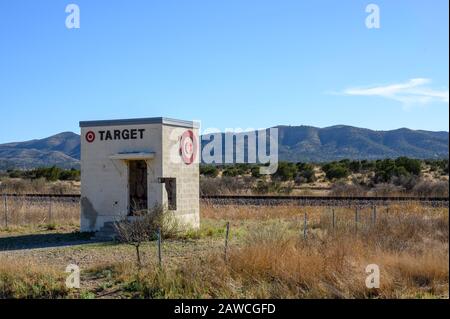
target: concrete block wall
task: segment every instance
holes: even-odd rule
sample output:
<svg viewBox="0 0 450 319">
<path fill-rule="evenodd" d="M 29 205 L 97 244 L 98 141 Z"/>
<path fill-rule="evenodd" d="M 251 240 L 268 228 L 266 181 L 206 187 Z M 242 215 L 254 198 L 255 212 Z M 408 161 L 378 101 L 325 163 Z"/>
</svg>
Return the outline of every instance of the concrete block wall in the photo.
<svg viewBox="0 0 450 319">
<path fill-rule="evenodd" d="M 191 122 L 159 118 L 146 119 L 91 122 L 81 122 L 81 225 L 81 232 L 98 231 L 106 222 L 117 221 L 126 217 L 128 213 L 129 200 L 128 183 L 128 164 L 127 160 L 109 159 L 113 155 L 132 152 L 154 153 L 154 158 L 147 160 L 148 203 L 150 207 L 161 204 L 167 206 L 167 193 L 159 178 L 164 177 L 176 178 L 177 202 L 177 209 L 174 213 L 180 221 L 194 228 L 199 227 L 199 175 L 198 152 L 195 162 L 189 165 L 183 162 L 179 152 L 180 138 L 186 130 L 192 130 L 198 138 L 198 129 L 192 126 Z M 143 139 L 117 139 L 101 140 L 99 131 L 116 130 L 145 129 Z M 92 142 L 85 139 L 88 132 L 94 132 L 95 138 Z"/>
<path fill-rule="evenodd" d="M 191 130 L 198 139 L 198 128 L 176 127 L 168 125 L 163 125 L 163 176 L 169 178 L 176 178 L 177 204 L 177 209 L 174 213 L 181 221 L 194 228 L 198 228 L 200 224 L 199 214 L 200 210 L 199 205 L 199 163 L 198 158 L 199 154 L 199 144 L 194 162 L 190 164 L 184 163 L 179 153 L 180 145 L 180 138 L 187 130 Z M 167 207 L 167 192 L 163 188 L 163 202 Z"/>
<path fill-rule="evenodd" d="M 109 126 L 101 127 L 81 127 L 81 217 L 80 221 L 81 231 L 97 231 L 103 226 L 104 222 L 123 219 L 128 213 L 129 198 L 128 193 L 128 163 L 123 160 L 113 160 L 108 157 L 123 152 L 155 152 L 155 158 L 148 161 L 148 203 L 162 203 L 162 186 L 158 180 L 162 173 L 162 157 L 157 155 L 162 153 L 162 137 L 161 124 L 152 124 L 150 125 L 138 125 L 113 127 L 118 129 L 145 128 L 144 138 L 137 140 L 125 140 L 119 141 L 115 140 L 101 141 L 98 132 L 113 129 Z M 95 141 L 88 143 L 85 138 L 88 131 L 93 131 L 96 135 Z"/>
</svg>

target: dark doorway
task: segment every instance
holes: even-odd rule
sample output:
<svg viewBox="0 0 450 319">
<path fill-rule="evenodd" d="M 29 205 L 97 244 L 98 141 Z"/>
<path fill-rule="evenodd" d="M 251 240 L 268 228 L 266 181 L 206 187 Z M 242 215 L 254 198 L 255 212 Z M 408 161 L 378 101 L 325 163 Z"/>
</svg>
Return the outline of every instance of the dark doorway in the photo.
<svg viewBox="0 0 450 319">
<path fill-rule="evenodd" d="M 148 199 L 147 176 L 147 165 L 146 161 L 135 160 L 137 161 L 130 161 L 129 164 L 129 215 L 136 215 L 137 212 L 148 209 Z"/>
</svg>

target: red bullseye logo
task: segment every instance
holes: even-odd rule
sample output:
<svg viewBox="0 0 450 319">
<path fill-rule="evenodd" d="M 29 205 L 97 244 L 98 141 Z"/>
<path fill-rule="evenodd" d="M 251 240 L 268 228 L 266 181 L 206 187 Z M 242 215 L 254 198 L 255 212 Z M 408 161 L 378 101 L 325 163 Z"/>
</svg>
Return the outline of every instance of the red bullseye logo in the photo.
<svg viewBox="0 0 450 319">
<path fill-rule="evenodd" d="M 197 150 L 197 141 L 194 134 L 191 130 L 187 130 L 189 131 L 185 131 L 181 137 L 180 142 L 180 154 L 182 158 L 184 163 L 188 165 L 193 163 L 195 161 Z"/>
<path fill-rule="evenodd" d="M 86 136 L 86 140 L 88 143 L 92 143 L 95 139 L 95 137 L 96 137 L 94 132 L 93 131 L 89 131 L 88 133 L 87 131 L 85 138 Z"/>
</svg>

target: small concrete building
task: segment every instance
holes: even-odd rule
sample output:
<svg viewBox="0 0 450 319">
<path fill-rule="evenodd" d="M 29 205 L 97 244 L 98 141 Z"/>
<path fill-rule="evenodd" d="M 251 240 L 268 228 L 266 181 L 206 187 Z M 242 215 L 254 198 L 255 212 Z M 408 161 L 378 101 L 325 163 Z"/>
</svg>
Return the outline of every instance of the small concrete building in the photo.
<svg viewBox="0 0 450 319">
<path fill-rule="evenodd" d="M 181 222 L 195 228 L 199 227 L 199 155 L 198 126 L 196 122 L 157 117 L 153 118 L 95 121 L 80 121 L 81 135 L 81 232 L 99 231 L 107 224 L 132 216 L 138 211 L 147 210 L 159 205 L 172 212 Z"/>
</svg>

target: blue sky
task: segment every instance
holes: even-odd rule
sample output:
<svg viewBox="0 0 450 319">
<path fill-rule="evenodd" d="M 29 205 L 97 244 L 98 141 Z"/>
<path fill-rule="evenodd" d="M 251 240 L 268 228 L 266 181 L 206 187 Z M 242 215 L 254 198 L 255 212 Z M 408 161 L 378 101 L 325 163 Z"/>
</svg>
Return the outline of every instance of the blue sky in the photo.
<svg viewBox="0 0 450 319">
<path fill-rule="evenodd" d="M 1 0 L 0 8 L 0 143 L 45 137 L 63 131 L 78 131 L 78 121 L 83 120 L 163 116 L 185 119 L 201 120 L 203 128 L 262 128 L 280 124 L 324 126 L 344 124 L 375 129 L 392 129 L 402 127 L 432 130 L 448 130 L 449 9 L 447 0 L 420 1 L 408 0 L 383 1 L 335 0 L 226 0 L 105 1 L 101 0 L 47 1 Z M 366 6 L 372 2 L 380 7 L 380 29 L 366 29 Z M 80 7 L 80 29 L 67 29 L 65 8 L 71 2 Z"/>
</svg>

